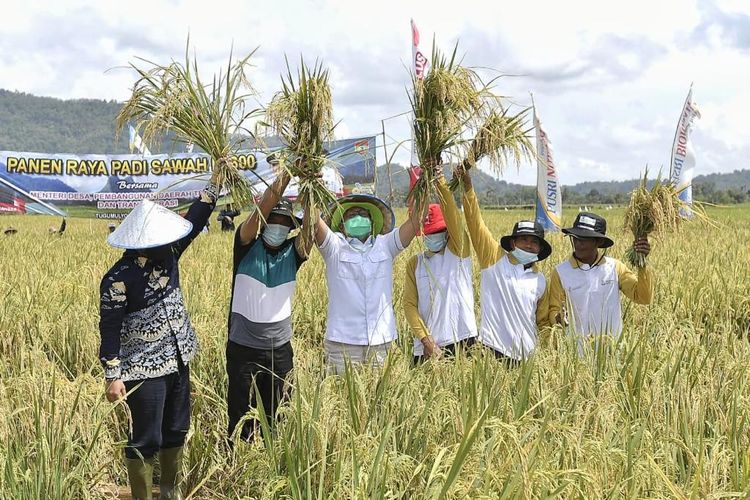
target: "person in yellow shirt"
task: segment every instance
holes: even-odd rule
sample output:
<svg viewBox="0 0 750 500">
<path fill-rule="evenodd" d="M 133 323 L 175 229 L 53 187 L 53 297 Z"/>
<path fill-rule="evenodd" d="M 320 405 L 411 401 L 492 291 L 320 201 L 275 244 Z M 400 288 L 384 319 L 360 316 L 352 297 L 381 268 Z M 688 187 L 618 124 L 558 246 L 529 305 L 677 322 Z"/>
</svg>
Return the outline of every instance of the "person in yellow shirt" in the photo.
<svg viewBox="0 0 750 500">
<path fill-rule="evenodd" d="M 480 266 L 480 293 L 481 315 L 479 342 L 493 350 L 496 357 L 514 365 L 531 354 L 536 347 L 539 330 L 548 327 L 548 297 L 546 280 L 536 264 L 549 256 L 553 250 L 544 237 L 544 231 L 541 225 L 532 221 L 519 221 L 514 225 L 512 233 L 501 238 L 499 243 L 484 223 L 469 174 L 461 168 L 453 174 L 462 179 L 464 187 L 463 201 L 465 217 L 470 238 Z"/>
<path fill-rule="evenodd" d="M 606 236 L 606 219 L 590 212 L 581 212 L 576 217 L 572 227 L 562 229 L 563 233 L 570 236 L 573 248 L 572 255 L 553 269 L 550 281 L 549 318 L 551 323 L 567 324 L 571 320 L 576 335 L 584 337 L 606 334 L 618 337 L 622 330 L 622 320 L 620 292 L 637 304 L 650 304 L 653 294 L 653 273 L 649 267 L 644 267 L 635 273 L 619 260 L 606 256 L 606 249 L 614 244 L 613 240 Z M 649 254 L 651 247 L 646 237 L 634 241 L 634 250 L 645 256 Z"/>
<path fill-rule="evenodd" d="M 461 227 L 460 214 L 452 194 L 441 175 L 437 185 L 440 203 L 429 205 L 427 218 L 422 229 L 426 251 L 413 256 L 407 263 L 403 299 L 405 316 L 415 336 L 413 351 L 415 364 L 427 358 L 439 358 L 443 352 L 450 355 L 455 355 L 457 348 L 467 348 L 474 343 L 478 332 L 474 312 L 471 248 L 468 233 Z"/>
</svg>

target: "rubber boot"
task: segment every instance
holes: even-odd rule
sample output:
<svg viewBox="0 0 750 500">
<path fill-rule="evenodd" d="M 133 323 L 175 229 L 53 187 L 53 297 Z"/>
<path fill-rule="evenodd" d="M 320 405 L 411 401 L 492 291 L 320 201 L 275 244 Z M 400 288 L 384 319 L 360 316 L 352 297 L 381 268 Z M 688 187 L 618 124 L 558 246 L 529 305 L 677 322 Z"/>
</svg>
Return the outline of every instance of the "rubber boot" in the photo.
<svg viewBox="0 0 750 500">
<path fill-rule="evenodd" d="M 160 479 L 160 500 L 182 500 L 183 498 L 179 487 L 181 480 L 181 467 L 183 447 L 175 447 L 160 450 L 159 455 L 160 468 L 161 472 Z"/>
<path fill-rule="evenodd" d="M 133 500 L 152 500 L 153 470 L 153 458 L 147 459 L 135 458 L 137 459 L 126 459 L 129 481 Z"/>
</svg>

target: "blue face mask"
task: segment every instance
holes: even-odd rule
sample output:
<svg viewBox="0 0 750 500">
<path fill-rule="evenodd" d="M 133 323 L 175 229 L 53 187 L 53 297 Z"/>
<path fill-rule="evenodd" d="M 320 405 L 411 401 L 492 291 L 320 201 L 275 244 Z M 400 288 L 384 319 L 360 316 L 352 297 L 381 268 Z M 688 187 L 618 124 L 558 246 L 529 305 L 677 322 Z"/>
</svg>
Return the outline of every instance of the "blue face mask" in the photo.
<svg viewBox="0 0 750 500">
<path fill-rule="evenodd" d="M 525 251 L 519 248 L 515 248 L 511 253 L 516 259 L 521 264 L 525 266 L 534 262 L 535 262 L 539 259 L 537 254 Z"/>
<path fill-rule="evenodd" d="M 424 243 L 427 249 L 432 252 L 437 253 L 441 251 L 446 246 L 447 242 L 447 232 L 444 231 L 442 232 L 426 235 L 424 237 Z"/>
<path fill-rule="evenodd" d="M 277 247 L 283 244 L 291 230 L 288 226 L 280 224 L 268 224 L 263 231 L 262 236 L 264 242 L 271 247 Z"/>
<path fill-rule="evenodd" d="M 369 218 L 359 215 L 355 215 L 344 222 L 344 227 L 348 236 L 356 238 L 364 238 L 370 235 L 372 230 L 372 224 Z"/>
</svg>

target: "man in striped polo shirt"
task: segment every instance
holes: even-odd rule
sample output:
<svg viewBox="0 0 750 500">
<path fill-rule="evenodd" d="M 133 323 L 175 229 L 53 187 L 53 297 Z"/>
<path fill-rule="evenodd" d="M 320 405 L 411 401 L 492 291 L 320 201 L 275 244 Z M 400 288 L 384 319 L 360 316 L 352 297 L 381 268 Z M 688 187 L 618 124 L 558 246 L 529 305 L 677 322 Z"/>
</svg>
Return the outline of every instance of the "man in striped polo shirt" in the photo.
<svg viewBox="0 0 750 500">
<path fill-rule="evenodd" d="M 264 194 L 257 209 L 241 224 L 235 234 L 233 266 L 233 284 L 226 353 L 228 381 L 228 432 L 230 441 L 237 425 L 250 408 L 257 408 L 256 389 L 269 424 L 273 425 L 277 406 L 289 391 L 285 381 L 293 367 L 291 304 L 295 288 L 297 272 L 309 254 L 310 246 L 304 248 L 300 237 L 287 238 L 290 230 L 301 222 L 292 214 L 292 203 L 281 197 L 290 179 L 286 172 L 282 172 Z M 240 431 L 240 439 L 248 441 L 252 436 L 259 422 L 245 421 Z"/>
</svg>

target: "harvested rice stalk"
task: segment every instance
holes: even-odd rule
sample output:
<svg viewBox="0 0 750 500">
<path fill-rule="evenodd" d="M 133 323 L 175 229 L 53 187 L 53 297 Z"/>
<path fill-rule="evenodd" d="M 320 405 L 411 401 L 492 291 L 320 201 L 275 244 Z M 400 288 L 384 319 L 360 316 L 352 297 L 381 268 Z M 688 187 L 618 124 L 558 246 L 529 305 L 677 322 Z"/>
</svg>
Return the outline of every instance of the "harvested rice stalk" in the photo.
<svg viewBox="0 0 750 500">
<path fill-rule="evenodd" d="M 274 97 L 268 107 L 266 113 L 268 124 L 287 144 L 286 150 L 280 155 L 286 159 L 280 162 L 281 168 L 287 169 L 290 175 L 298 178 L 299 193 L 298 198 L 307 215 L 327 210 L 331 203 L 335 201 L 335 197 L 327 188 L 322 179 L 322 169 L 326 162 L 326 152 L 323 145 L 333 139 L 334 127 L 332 97 L 328 77 L 328 71 L 318 61 L 311 69 L 300 58 L 300 65 L 295 79 L 287 60 L 287 76 L 282 78 L 282 89 Z M 310 241 L 313 237 L 314 226 L 305 222 L 301 233 L 304 241 Z"/>
<path fill-rule="evenodd" d="M 241 206 L 254 205 L 251 186 L 232 159 L 233 153 L 239 148 L 241 141 L 232 140 L 232 134 L 241 131 L 249 132 L 242 124 L 260 112 L 256 109 L 246 111 L 246 99 L 254 94 L 246 74 L 252 52 L 243 58 L 234 61 L 231 52 L 225 74 L 221 72 L 207 85 L 200 78 L 196 58 L 190 56 L 188 39 L 184 62 L 173 61 L 165 66 L 139 59 L 148 67 L 144 68 L 131 63 L 130 67 L 140 76 L 133 87 L 131 97 L 125 102 L 116 119 L 118 135 L 129 122 L 133 122 L 147 144 L 152 144 L 168 132 L 174 133 L 180 141 L 197 145 L 210 155 L 213 163 L 212 178 L 221 188 L 231 191 L 234 200 Z"/>
<path fill-rule="evenodd" d="M 465 131 L 480 122 L 483 110 L 487 109 L 487 101 L 494 98 L 476 73 L 472 70 L 462 66 L 456 58 L 457 45 L 450 58 L 444 57 L 433 43 L 430 71 L 422 79 L 413 74 L 413 91 L 409 96 L 414 116 L 414 136 L 415 146 L 422 170 L 421 176 L 409 194 L 410 199 L 419 211 L 428 203 L 434 194 L 434 185 L 432 181 L 438 173 L 444 155 L 452 150 L 457 151 L 466 142 L 463 137 Z"/>
<path fill-rule="evenodd" d="M 494 109 L 481 126 L 469 146 L 467 154 L 459 167 L 465 171 L 476 165 L 482 159 L 487 158 L 498 173 L 502 174 L 504 166 L 512 161 L 518 166 L 522 159 L 531 159 L 534 151 L 525 122 L 527 109 L 515 115 L 510 115 L 508 110 L 498 107 L 499 111 Z M 459 177 L 455 175 L 450 184 L 452 190 L 456 189 L 460 183 Z"/>
<path fill-rule="evenodd" d="M 638 186 L 631 194 L 630 202 L 625 212 L 625 228 L 630 230 L 634 236 L 635 240 L 652 235 L 660 236 L 677 228 L 680 222 L 679 210 L 682 204 L 677 196 L 677 192 L 671 184 L 662 181 L 660 175 L 656 180 L 651 190 L 647 189 L 647 169 Z M 632 246 L 625 252 L 625 258 L 630 264 L 639 269 L 645 267 L 647 260 L 645 256 L 636 252 Z"/>
</svg>

